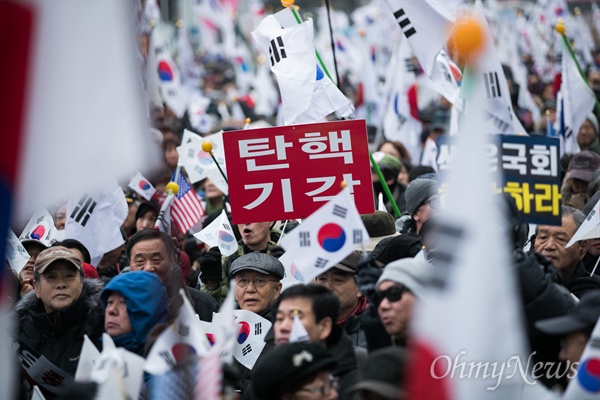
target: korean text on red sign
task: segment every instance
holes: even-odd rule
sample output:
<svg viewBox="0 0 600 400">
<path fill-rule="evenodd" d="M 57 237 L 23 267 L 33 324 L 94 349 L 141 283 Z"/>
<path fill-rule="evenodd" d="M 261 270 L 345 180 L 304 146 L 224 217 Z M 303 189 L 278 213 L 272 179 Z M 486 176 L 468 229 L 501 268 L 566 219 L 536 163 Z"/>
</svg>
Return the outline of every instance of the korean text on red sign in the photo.
<svg viewBox="0 0 600 400">
<path fill-rule="evenodd" d="M 341 182 L 345 181 L 354 197 L 359 213 L 374 213 L 374 204 L 365 120 L 341 121 L 224 132 L 223 136 L 227 165 L 230 200 L 233 224 L 301 218 L 305 218 L 328 201 L 341 190 Z"/>
</svg>

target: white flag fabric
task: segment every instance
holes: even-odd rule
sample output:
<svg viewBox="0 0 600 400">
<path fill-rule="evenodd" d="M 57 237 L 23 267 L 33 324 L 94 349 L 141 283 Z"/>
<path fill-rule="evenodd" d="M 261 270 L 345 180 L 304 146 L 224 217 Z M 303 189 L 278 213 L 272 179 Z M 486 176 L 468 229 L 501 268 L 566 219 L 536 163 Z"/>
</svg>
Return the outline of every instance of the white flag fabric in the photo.
<svg viewBox="0 0 600 400">
<path fill-rule="evenodd" d="M 481 134 L 481 127 L 485 119 L 481 98 L 476 97 L 469 102 L 472 106 L 467 125 L 458 137 L 456 163 L 447 180 L 446 208 L 441 210 L 436 248 L 439 253 L 434 284 L 424 294 L 414 311 L 410 345 L 415 355 L 411 368 L 407 390 L 416 398 L 492 399 L 520 398 L 525 384 L 515 367 L 514 357 L 520 357 L 521 364 L 527 362 L 525 336 L 521 321 L 518 286 L 515 282 L 503 216 L 500 212 L 504 204 L 495 203 L 491 186 L 496 180 L 486 165 L 486 144 L 490 136 Z M 498 365 L 512 361 L 511 367 L 504 370 L 500 379 L 492 374 L 481 373 L 470 375 L 466 378 L 446 372 L 449 362 L 454 369 L 457 358 L 467 365 Z M 490 240 L 494 243 L 493 249 L 484 244 Z M 479 182 L 476 188 L 469 182 Z M 481 224 L 484 219 L 489 223 Z"/>
<path fill-rule="evenodd" d="M 185 169 L 192 184 L 208 177 L 224 194 L 228 194 L 228 184 L 222 176 L 210 154 L 201 149 L 203 142 L 208 141 L 212 143 L 213 147 L 212 152 L 224 173 L 227 174 L 223 142 L 223 131 L 207 136 L 203 138 L 185 129 L 181 145 L 177 149 L 179 156 L 179 162 Z"/>
<path fill-rule="evenodd" d="M 303 221 L 300 225 L 284 236 L 280 243 L 290 255 L 292 262 L 291 270 L 295 271 L 294 276 L 306 283 L 334 266 L 359 246 L 368 244 L 370 240 L 368 233 L 360 217 L 348 188 L 346 187 L 337 195 Z"/>
<path fill-rule="evenodd" d="M 138 60 L 135 55 L 135 38 L 133 30 L 133 7 L 128 2 L 54 2 L 27 0 L 18 4 L 33 15 L 30 43 L 21 43 L 21 47 L 28 46 L 30 55 L 26 83 L 27 96 L 23 115 L 11 116 L 22 120 L 20 157 L 18 163 L 18 177 L 13 199 L 15 209 L 12 214 L 15 221 L 24 222 L 36 208 L 56 203 L 77 193 L 91 189 L 106 179 L 126 180 L 137 170 L 145 171 L 155 166 L 159 159 L 159 149 L 150 139 L 144 117 L 147 112 L 143 99 Z M 106 30 L 106 21 L 111 21 L 112 28 Z M 24 35 L 18 37 L 23 42 L 27 39 Z M 13 102 L 13 97 L 2 100 Z M 4 54 L 7 60 L 11 59 L 9 54 Z"/>
<path fill-rule="evenodd" d="M 584 80 L 580 73 L 574 60 L 563 42 L 562 44 L 562 76 L 561 87 L 558 95 L 557 108 L 557 118 L 555 124 L 555 129 L 562 134 L 564 134 L 564 154 L 574 154 L 580 151 L 580 149 L 576 139 L 579 129 L 589 114 L 593 111 L 596 99 L 594 93 Z"/>
<path fill-rule="evenodd" d="M 10 228 L 9 230 L 7 239 L 6 250 L 6 259 L 13 270 L 17 275 L 27 263 L 30 257 L 28 253 L 15 234 Z"/>
<path fill-rule="evenodd" d="M 156 189 L 152 185 L 140 172 L 137 172 L 130 182 L 129 187 L 145 199 L 149 201 L 155 193 Z"/>
<path fill-rule="evenodd" d="M 235 322 L 235 317 L 234 313 L 235 307 L 235 279 L 230 280 L 230 288 L 225 299 L 220 308 L 218 313 L 213 313 L 211 332 L 213 334 L 214 342 L 213 346 L 217 348 L 224 364 L 229 364 L 232 360 L 235 344 L 238 337 L 237 333 L 239 325 Z"/>
<path fill-rule="evenodd" d="M 239 324 L 239 333 L 234 346 L 233 356 L 242 365 L 251 370 L 254 366 L 258 358 L 266 344 L 264 339 L 272 324 L 270 321 L 253 312 L 246 310 L 234 310 L 235 321 Z"/>
<path fill-rule="evenodd" d="M 323 70 L 318 66 L 313 43 L 313 21 L 309 20 L 297 25 L 283 28 L 277 18 L 271 15 L 264 19 L 252 35 L 258 46 L 269 58 L 272 72 L 276 75 L 282 97 L 283 119 L 285 125 L 315 122 L 321 121 L 328 115 L 335 112 L 342 117 L 347 117 L 353 114 L 354 109 L 348 100 L 325 74 Z"/>
<path fill-rule="evenodd" d="M 423 69 L 428 76 L 432 75 L 437 54 L 445 45 L 447 41 L 458 10 L 459 1 L 436 1 L 432 0 L 410 1 L 386 0 L 404 35 L 408 40 L 413 51 Z"/>
<path fill-rule="evenodd" d="M 293 322 L 289 340 L 290 343 L 297 342 L 310 341 L 310 338 L 307 332 L 298 315 L 299 314 L 294 314 Z"/>
<path fill-rule="evenodd" d="M 53 219 L 49 212 L 44 208 L 38 208 L 35 212 L 19 237 L 19 240 L 37 240 L 47 247 L 50 247 L 56 240 L 57 231 L 55 227 Z"/>
<path fill-rule="evenodd" d="M 164 36 L 164 28 L 159 18 L 151 34 L 150 43 L 150 49 L 148 57 L 148 64 L 151 68 L 149 72 L 158 77 L 158 84 L 162 98 L 171 110 L 180 118 L 185 114 L 187 103 L 187 92 L 182 83 L 181 75 L 178 68 L 173 59 Z"/>
<path fill-rule="evenodd" d="M 600 199 L 594 206 L 578 229 L 570 240 L 565 247 L 567 248 L 580 240 L 600 238 Z"/>
<path fill-rule="evenodd" d="M 288 287 L 299 284 L 303 284 L 302 280 L 297 279 L 296 275 L 298 271 L 296 270 L 292 270 L 292 260 L 291 256 L 289 252 L 285 252 L 280 258 L 279 256 L 279 261 L 283 264 L 284 268 L 284 277 L 281 281 L 282 285 L 282 292 L 286 290 Z"/>
<path fill-rule="evenodd" d="M 154 375 L 166 373 L 170 370 L 179 362 L 192 355 L 201 356 L 207 353 L 210 348 L 210 345 L 198 317 L 194 311 L 183 289 L 180 289 L 180 294 L 183 298 L 183 302 L 176 320 L 159 336 L 147 357 L 146 361 L 144 365 L 144 370 Z"/>
<path fill-rule="evenodd" d="M 461 100 L 459 102 L 460 86 L 462 79 L 462 73 L 459 68 L 449 57 L 444 50 L 441 50 L 436 57 L 436 61 L 432 70 L 432 75 L 425 81 L 431 88 L 443 96 L 456 107 L 462 108 Z"/>
<path fill-rule="evenodd" d="M 90 380 L 98 384 L 99 399 L 104 398 L 100 393 L 120 393 L 122 398 L 136 399 L 139 395 L 142 385 L 143 379 L 143 374 L 144 358 L 123 348 L 116 348 L 112 339 L 106 332 L 102 334 L 103 349 L 98 358 L 94 364 L 90 373 Z"/>
<path fill-rule="evenodd" d="M 600 328 L 600 318 L 594 328 L 580 359 L 576 376 L 571 379 L 562 397 L 565 400 L 597 400 L 600 392 Z"/>
<path fill-rule="evenodd" d="M 220 216 L 214 220 L 206 227 L 194 235 L 194 237 L 211 247 L 217 246 L 223 255 L 229 256 L 237 251 L 238 245 L 233 231 L 225 210 L 223 210 Z"/>
<path fill-rule="evenodd" d="M 412 54 L 406 39 L 402 39 L 393 56 L 386 75 L 386 89 L 384 90 L 386 101 L 383 118 L 383 128 L 386 139 L 394 141 L 401 141 L 407 148 L 412 160 L 419 160 L 421 156 L 421 146 L 420 135 L 422 131 L 421 121 L 416 118 L 418 114 L 417 105 L 417 91 L 416 68 L 412 61 Z"/>
<path fill-rule="evenodd" d="M 486 134 L 502 134 L 527 135 L 527 132 L 521 124 L 514 112 L 506 78 L 495 48 L 491 32 L 482 10 L 480 1 L 475 6 L 475 14 L 484 30 L 485 38 L 485 47 L 479 58 L 480 67 L 470 78 L 474 91 L 480 92 L 473 96 L 481 100 L 484 113 L 484 123 L 479 129 Z M 461 84 L 461 91 L 471 89 Z M 464 99 L 467 95 L 461 94 Z"/>
<path fill-rule="evenodd" d="M 91 373 L 94 365 L 100 356 L 100 353 L 96 347 L 91 341 L 88 336 L 84 333 L 84 340 L 77 367 L 74 380 L 77 382 L 89 382 L 91 378 Z"/>
<path fill-rule="evenodd" d="M 65 227 L 65 238 L 71 238 L 79 240 L 89 251 L 92 261 L 92 265 L 96 266 L 104 254 L 116 248 L 124 243 L 124 239 L 121 233 L 120 229 L 128 213 L 128 207 L 122 188 L 116 184 L 106 185 L 98 191 L 84 194 L 80 197 L 70 198 L 67 204 L 67 217 Z"/>
<path fill-rule="evenodd" d="M 172 225 L 171 212 L 171 207 L 173 202 L 175 198 L 175 194 L 169 194 L 164 200 L 159 212 L 157 219 L 155 223 L 155 229 L 166 233 L 171 234 Z"/>
<path fill-rule="evenodd" d="M 40 389 L 37 385 L 34 385 L 31 400 L 46 400 Z"/>
</svg>

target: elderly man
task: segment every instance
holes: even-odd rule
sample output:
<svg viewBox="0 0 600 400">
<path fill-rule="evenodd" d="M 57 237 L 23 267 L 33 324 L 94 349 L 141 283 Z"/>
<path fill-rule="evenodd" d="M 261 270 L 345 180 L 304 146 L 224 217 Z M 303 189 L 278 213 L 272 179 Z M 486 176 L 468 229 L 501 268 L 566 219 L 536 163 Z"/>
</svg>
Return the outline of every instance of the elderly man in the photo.
<svg viewBox="0 0 600 400">
<path fill-rule="evenodd" d="M 368 305 L 368 300 L 362 293 L 358 287 L 356 276 L 358 271 L 358 265 L 361 259 L 361 252 L 355 251 L 326 272 L 316 277 L 315 282 L 320 285 L 328 287 L 338 298 L 340 302 L 340 311 L 336 323 L 345 330 L 351 338 L 354 346 L 367 347 L 365 335 L 361 327 L 361 316 Z"/>
<path fill-rule="evenodd" d="M 412 258 L 404 258 L 387 265 L 383 271 L 376 284 L 378 301 L 377 312 L 386 331 L 394 345 L 405 346 L 415 303 L 422 298 L 426 282 L 433 274 L 432 267 L 429 263 Z"/>
<path fill-rule="evenodd" d="M 535 252 L 545 256 L 561 273 L 561 283 L 572 293 L 578 297 L 590 290 L 600 289 L 600 278 L 596 276 L 589 277 L 581 260 L 587 251 L 587 241 L 583 240 L 575 243 L 567 248 L 566 246 L 585 219 L 583 212 L 572 207 L 568 206 L 562 206 L 562 222 L 561 226 L 554 226 L 540 225 L 537 231 L 533 247 Z"/>
<path fill-rule="evenodd" d="M 282 293 L 274 307 L 276 313 L 273 327 L 275 346 L 283 345 L 289 342 L 292 331 L 294 316 L 298 316 L 309 337 L 310 341 L 318 343 L 330 350 L 337 362 L 336 366 L 332 373 L 339 379 L 339 391 L 341 399 L 349 399 L 348 390 L 358 379 L 358 358 L 366 358 L 366 350 L 358 348 L 354 348 L 347 334 L 334 322 L 338 320 L 340 303 L 336 295 L 324 286 L 313 284 L 291 286 Z"/>
<path fill-rule="evenodd" d="M 169 320 L 175 318 L 182 301 L 179 291 L 182 287 L 186 292 L 195 311 L 202 321 L 212 321 L 212 312 L 218 312 L 219 305 L 215 299 L 203 292 L 186 286 L 181 275 L 181 268 L 179 262 L 179 253 L 176 249 L 172 238 L 167 234 L 158 230 L 144 229 L 129 237 L 126 247 L 126 253 L 129 259 L 131 271 L 137 271 L 141 270 L 151 272 L 157 275 L 167 288 L 169 299 Z"/>
<path fill-rule="evenodd" d="M 274 257 L 264 253 L 254 252 L 243 255 L 232 262 L 230 273 L 232 278 L 236 279 L 235 295 L 240 309 L 251 311 L 265 318 L 270 320 L 271 305 L 280 294 L 282 286 L 281 281 L 284 276 L 284 268 L 280 261 Z"/>
<path fill-rule="evenodd" d="M 272 229 L 276 221 L 267 221 L 265 222 L 259 222 L 237 225 L 241 238 L 238 244 L 238 248 L 237 252 L 228 257 L 223 257 L 222 260 L 224 275 L 226 279 L 231 275 L 231 266 L 234 260 L 243 255 L 254 252 L 260 252 L 268 254 L 272 254 L 278 258 L 283 253 L 283 249 L 278 246 L 276 242 L 272 241 Z M 274 248 L 278 249 L 273 253 Z"/>
<path fill-rule="evenodd" d="M 81 259 L 69 249 L 59 246 L 44 250 L 37 256 L 34 267 L 34 291 L 26 295 L 17 305 L 15 311 L 19 323 L 18 336 L 20 358 L 24 372 L 42 388 L 52 390 L 40 374 L 35 374 L 35 368 L 31 368 L 34 361 L 44 357 L 58 369 L 58 375 L 71 376 L 75 374 L 85 334 L 97 345 L 103 329 L 103 315 L 99 295 L 102 288 L 99 282 L 92 280 L 84 280 Z"/>
</svg>

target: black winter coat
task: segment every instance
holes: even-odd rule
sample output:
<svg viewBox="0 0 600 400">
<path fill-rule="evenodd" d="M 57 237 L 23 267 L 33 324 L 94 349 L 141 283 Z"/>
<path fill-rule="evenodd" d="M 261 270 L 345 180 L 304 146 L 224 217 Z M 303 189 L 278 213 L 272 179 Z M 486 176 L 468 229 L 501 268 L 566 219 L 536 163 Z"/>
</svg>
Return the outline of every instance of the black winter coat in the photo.
<svg viewBox="0 0 600 400">
<path fill-rule="evenodd" d="M 99 340 L 103 332 L 104 318 L 99 294 L 103 288 L 101 282 L 91 279 L 84 279 L 82 294 L 73 304 L 65 309 L 50 314 L 46 313 L 42 302 L 33 291 L 23 297 L 16 306 L 15 311 L 19 325 L 18 339 L 24 342 L 46 358 L 57 367 L 74 376 L 76 371 L 84 339 L 84 333 L 99 347 Z"/>
</svg>

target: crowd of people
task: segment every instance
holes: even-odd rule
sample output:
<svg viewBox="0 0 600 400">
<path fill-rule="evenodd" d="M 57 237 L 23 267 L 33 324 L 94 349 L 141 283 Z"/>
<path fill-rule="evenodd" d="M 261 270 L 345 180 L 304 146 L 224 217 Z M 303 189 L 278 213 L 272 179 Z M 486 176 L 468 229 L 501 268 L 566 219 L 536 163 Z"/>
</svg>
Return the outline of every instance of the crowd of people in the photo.
<svg viewBox="0 0 600 400">
<path fill-rule="evenodd" d="M 166 186 L 177 169 L 184 128 L 205 138 L 220 130 L 242 129 L 249 118 L 256 127 L 277 125 L 276 111 L 262 115 L 252 99 L 262 88 L 253 86 L 246 94 L 236 82 L 235 60 L 213 54 L 196 57 L 200 68 L 199 85 L 210 101 L 205 113 L 212 126 L 206 131 L 199 130 L 189 114 L 179 117 L 165 104 L 151 110 L 154 137 L 163 147 L 163 165 L 147 177 L 158 191 L 149 201 L 124 186 L 129 213 L 120 230 L 125 243 L 108 252 L 93 266 L 89 250 L 74 236 L 46 241 L 44 237 L 20 239 L 30 259 L 17 275 L 7 266 L 7 294 L 16 323 L 13 340 L 37 358 L 43 358 L 70 377 L 75 376 L 86 336 L 100 351 L 103 347 L 102 333 L 109 334 L 116 346 L 146 358 L 160 335 L 176 319 L 183 303 L 182 292 L 201 321 L 211 322 L 233 287 L 236 308 L 254 313 L 272 322 L 260 355 L 252 370 L 236 361 L 222 365 L 221 396 L 228 399 L 398 399 L 411 396 L 406 389 L 406 370 L 410 368 L 411 325 L 416 305 L 426 300 L 439 257 L 434 235 L 441 206 L 440 183 L 435 166 L 414 158 L 401 141 L 374 134 L 375 126 L 369 126 L 373 157 L 391 194 L 388 198 L 378 174 L 372 170 L 374 214 L 360 215 L 372 241 L 364 250 L 358 249 L 311 281 L 285 287 L 286 268 L 279 259 L 286 253 L 278 240 L 298 225 L 298 221 L 259 221 L 233 226 L 238 249 L 229 257 L 192 236 L 225 212 L 230 219 L 229 197 L 208 177 L 192 185 L 201 200 L 206 213 L 189 232 L 163 232 L 155 228 L 166 193 Z M 512 261 L 526 327 L 526 336 L 535 360 L 566 368 L 579 361 L 600 316 L 600 238 L 591 238 L 566 246 L 600 199 L 600 131 L 597 114 L 591 113 L 575 134 L 581 151 L 561 157 L 561 226 L 539 225 L 532 228 L 521 220 L 513 197 L 506 195 Z M 548 123 L 555 124 L 560 74 L 541 73 L 529 54 L 521 54 L 528 73 L 527 87 L 518 87 L 508 67 L 504 68 L 517 116 L 530 135 L 546 135 Z M 14 383 L 18 398 L 28 398 L 34 385 L 40 386 L 46 398 L 94 398 L 98 385 L 73 382 L 55 391 L 47 391 L 26 366 L 27 360 L 20 354 Z M 451 102 L 438 95 L 419 109 L 421 145 L 449 132 Z M 158 376 L 145 373 L 139 398 L 163 398 L 190 397 L 191 393 L 174 395 Z M 340 77 L 340 86 L 358 109 L 362 106 L 363 83 L 348 75 Z M 600 46 L 584 74 L 600 102 Z M 548 391 L 562 392 L 569 382 L 565 373 L 539 378 Z M 55 230 L 64 231 L 67 218 L 66 203 L 51 208 Z M 530 92 L 540 113 L 540 118 L 518 104 L 518 90 Z M 168 373 L 185 376 L 196 359 L 192 354 Z M 305 329 L 304 338 L 298 339 L 297 319 Z M 395 215 L 394 202 L 403 216 Z"/>
</svg>

